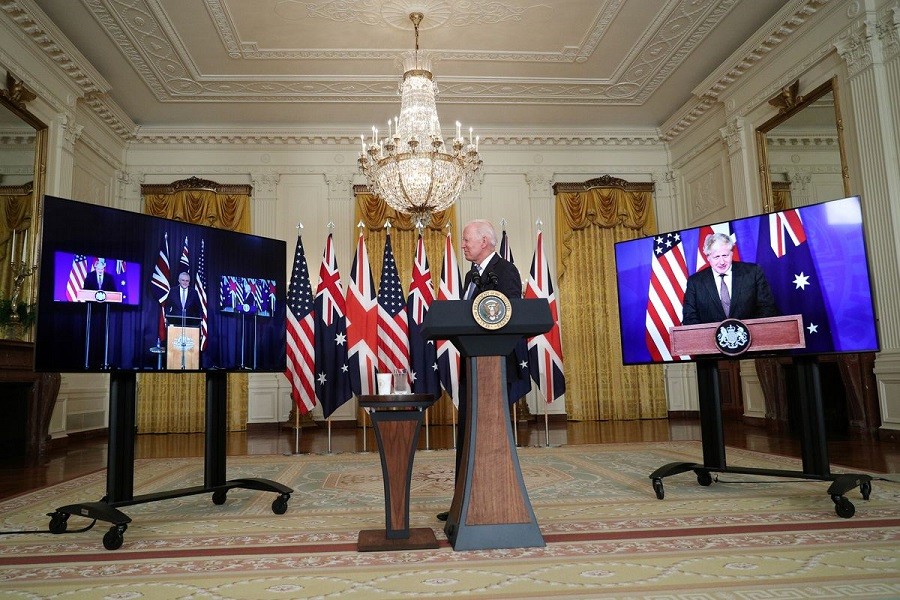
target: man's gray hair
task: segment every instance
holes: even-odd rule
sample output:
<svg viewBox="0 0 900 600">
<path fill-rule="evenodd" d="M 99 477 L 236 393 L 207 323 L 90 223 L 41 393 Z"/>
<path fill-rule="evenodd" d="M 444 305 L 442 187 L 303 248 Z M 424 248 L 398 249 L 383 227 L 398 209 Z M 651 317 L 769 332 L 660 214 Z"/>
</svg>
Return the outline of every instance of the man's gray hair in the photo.
<svg viewBox="0 0 900 600">
<path fill-rule="evenodd" d="M 713 246 L 717 244 L 721 244 L 726 245 L 729 249 L 733 249 L 734 245 L 734 242 L 729 235 L 720 232 L 716 232 L 708 235 L 705 239 L 703 246 L 703 251 L 705 255 L 709 255 Z"/>
<path fill-rule="evenodd" d="M 475 229 L 479 236 L 485 237 L 491 247 L 496 247 L 497 242 L 497 238 L 495 230 L 491 222 L 484 219 L 476 219 L 469 222 L 469 225 L 474 225 Z"/>
</svg>

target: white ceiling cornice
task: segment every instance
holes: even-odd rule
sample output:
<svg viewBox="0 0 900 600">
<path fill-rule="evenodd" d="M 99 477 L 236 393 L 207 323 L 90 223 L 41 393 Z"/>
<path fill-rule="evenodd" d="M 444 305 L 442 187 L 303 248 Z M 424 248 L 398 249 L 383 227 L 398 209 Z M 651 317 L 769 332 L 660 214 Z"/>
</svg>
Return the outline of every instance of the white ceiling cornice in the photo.
<svg viewBox="0 0 900 600">
<path fill-rule="evenodd" d="M 830 2 L 840 0 L 792 0 L 788 4 L 768 21 L 755 36 L 748 40 L 719 67 L 694 89 L 695 98 L 687 103 L 662 126 L 662 140 L 672 141 L 718 101 L 723 92 L 732 86 L 738 81 L 776 47 L 783 43 L 810 19 L 813 15 Z"/>
</svg>

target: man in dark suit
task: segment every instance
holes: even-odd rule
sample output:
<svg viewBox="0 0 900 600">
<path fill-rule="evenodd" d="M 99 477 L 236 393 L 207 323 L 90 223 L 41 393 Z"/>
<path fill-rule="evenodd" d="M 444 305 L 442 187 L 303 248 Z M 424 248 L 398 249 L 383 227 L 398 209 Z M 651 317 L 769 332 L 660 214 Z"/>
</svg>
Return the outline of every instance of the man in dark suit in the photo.
<svg viewBox="0 0 900 600">
<path fill-rule="evenodd" d="M 169 304 L 169 313 L 176 318 L 182 316 L 187 317 L 200 318 L 202 309 L 200 299 L 197 291 L 190 286 L 190 275 L 186 272 L 181 272 L 178 277 L 179 286 L 175 289 L 170 297 Z M 196 322 L 192 320 L 184 323 L 189 326 L 197 326 Z"/>
<path fill-rule="evenodd" d="M 710 266 L 688 277 L 683 306 L 683 325 L 720 322 L 728 318 L 745 319 L 775 316 L 779 314 L 770 287 L 762 270 L 758 265 L 742 261 L 732 262 L 734 243 L 729 236 L 722 233 L 712 233 L 705 239 L 703 248 Z"/>
<path fill-rule="evenodd" d="M 470 300 L 485 290 L 497 290 L 509 298 L 520 298 L 522 293 L 522 284 L 521 277 L 516 267 L 496 253 L 497 238 L 495 230 L 489 221 L 480 219 L 469 222 L 463 230 L 462 247 L 465 259 L 471 263 L 471 268 L 464 278 L 463 299 Z M 460 400 L 458 411 L 458 423 L 456 441 L 456 473 L 459 473 L 463 449 L 468 402 L 466 398 Z M 460 390 L 467 390 L 464 373 L 460 378 Z M 437 514 L 439 520 L 446 521 L 449 515 L 448 511 Z M 515 367 L 507 358 L 507 372 Z"/>
<path fill-rule="evenodd" d="M 103 258 L 97 258 L 93 265 L 93 270 L 86 275 L 82 289 L 89 290 L 118 291 L 114 276 L 105 273 L 106 265 L 106 260 Z"/>
</svg>

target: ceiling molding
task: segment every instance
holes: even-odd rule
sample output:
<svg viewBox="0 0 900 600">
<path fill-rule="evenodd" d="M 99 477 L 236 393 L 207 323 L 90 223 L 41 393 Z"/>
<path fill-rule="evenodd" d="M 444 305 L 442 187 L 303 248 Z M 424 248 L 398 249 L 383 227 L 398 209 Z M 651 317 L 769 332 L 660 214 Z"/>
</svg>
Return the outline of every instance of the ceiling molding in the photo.
<svg viewBox="0 0 900 600">
<path fill-rule="evenodd" d="M 761 29 L 759 33 L 744 44 L 715 71 L 694 90 L 695 100 L 690 102 L 663 125 L 661 138 L 665 141 L 672 141 L 716 103 L 723 92 L 731 87 L 767 55 L 793 35 L 816 13 L 833 0 L 792 0 Z"/>
<path fill-rule="evenodd" d="M 359 132 L 313 131 L 299 131 L 295 128 L 238 129 L 220 128 L 138 128 L 130 139 L 132 146 L 147 144 L 206 145 L 301 145 L 335 147 L 350 146 L 358 150 L 359 142 Z M 656 131 L 576 133 L 563 132 L 549 133 L 517 133 L 508 131 L 502 134 L 487 132 L 481 135 L 480 144 L 487 146 L 622 146 L 655 147 L 662 144 Z"/>
</svg>

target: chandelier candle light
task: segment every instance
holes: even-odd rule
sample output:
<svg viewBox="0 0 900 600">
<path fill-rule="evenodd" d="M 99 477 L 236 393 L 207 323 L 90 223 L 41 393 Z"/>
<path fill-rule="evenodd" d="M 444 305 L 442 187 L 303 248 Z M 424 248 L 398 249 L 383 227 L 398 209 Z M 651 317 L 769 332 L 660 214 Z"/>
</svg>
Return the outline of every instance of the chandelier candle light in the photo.
<svg viewBox="0 0 900 600">
<path fill-rule="evenodd" d="M 468 144 L 462 136 L 460 123 L 456 121 L 456 135 L 450 144 L 450 149 L 446 148 L 437 114 L 435 98 L 437 91 L 430 68 L 430 59 L 424 51 L 420 56 L 418 42 L 419 26 L 425 15 L 415 11 L 409 15 L 415 29 L 415 52 L 403 54 L 404 72 L 400 87 L 401 101 L 400 116 L 388 121 L 387 136 L 380 139 L 377 128 L 373 126 L 370 144 L 366 143 L 365 136 L 361 136 L 362 152 L 358 160 L 360 170 L 365 176 L 371 190 L 395 210 L 411 215 L 416 219 L 428 224 L 432 214 L 449 208 L 471 184 L 482 163 L 478 150 L 478 137 L 473 137 L 473 129 L 469 129 Z"/>
</svg>

